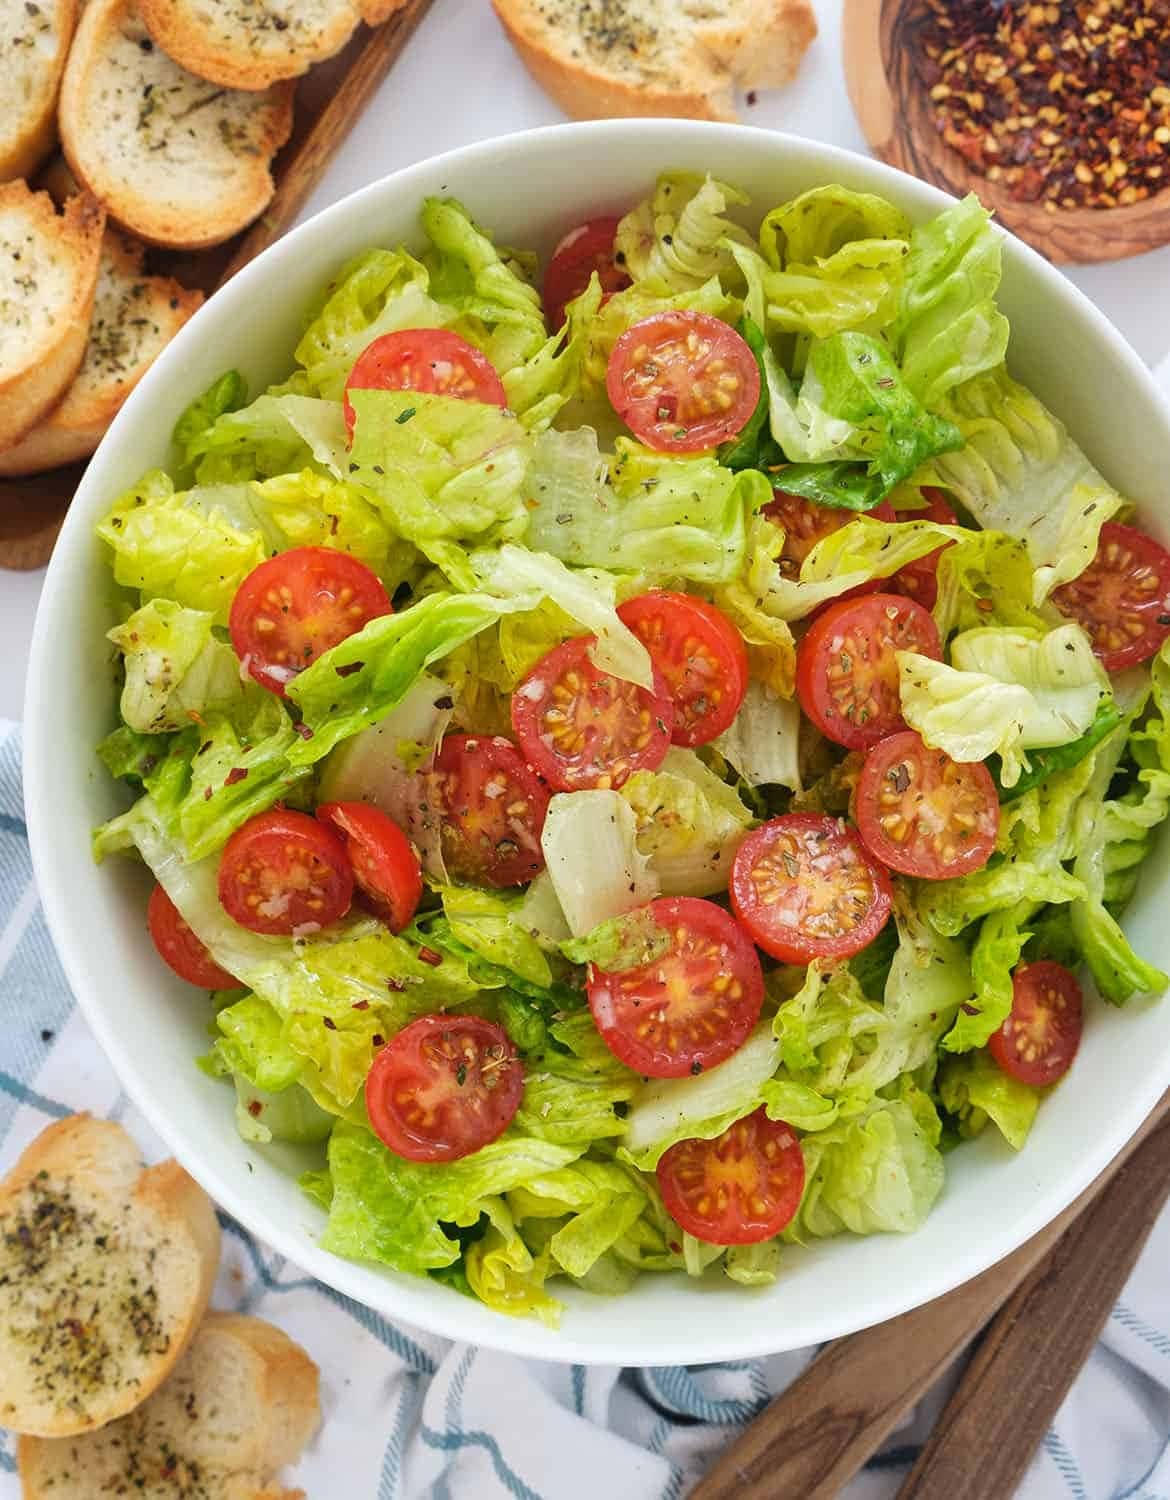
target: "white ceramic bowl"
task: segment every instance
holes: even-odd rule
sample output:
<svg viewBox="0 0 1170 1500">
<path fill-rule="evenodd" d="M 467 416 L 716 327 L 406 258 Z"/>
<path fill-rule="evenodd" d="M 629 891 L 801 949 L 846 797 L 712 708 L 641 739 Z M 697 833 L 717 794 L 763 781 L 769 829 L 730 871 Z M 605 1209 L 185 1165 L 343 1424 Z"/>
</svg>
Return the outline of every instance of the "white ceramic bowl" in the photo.
<svg viewBox="0 0 1170 1500">
<path fill-rule="evenodd" d="M 192 1059 L 206 1048 L 206 1010 L 189 988 L 165 974 L 146 935 L 144 872 L 115 858 L 98 869 L 89 861 L 89 830 L 121 806 L 121 794 L 95 760 L 94 745 L 112 726 L 116 702 L 107 646 L 109 567 L 92 529 L 112 498 L 150 466 L 166 462 L 171 425 L 188 401 L 231 365 L 243 370 L 255 389 L 287 373 L 305 308 L 346 258 L 367 246 L 417 240 L 416 213 L 425 194 L 455 194 L 505 242 L 548 250 L 565 228 L 600 210 L 622 209 L 644 194 L 664 167 L 700 169 L 745 186 L 761 212 L 812 186 L 834 182 L 886 195 L 919 220 L 946 206 L 944 195 L 881 164 L 832 148 L 750 128 L 665 121 L 618 121 L 545 130 L 487 142 L 414 166 L 352 195 L 286 237 L 231 282 L 184 329 L 128 402 L 84 477 L 53 557 L 35 630 L 27 698 L 26 790 L 36 871 L 53 936 L 80 1004 L 130 1094 L 186 1167 L 227 1210 L 283 1254 L 343 1293 L 395 1319 L 515 1352 L 558 1360 L 639 1364 L 698 1363 L 790 1349 L 860 1329 L 946 1292 L 1007 1254 L 1061 1211 L 1122 1146 L 1170 1082 L 1170 1003 L 1136 1002 L 1121 1012 L 1094 1006 L 1075 1070 L 1043 1107 L 1026 1149 L 1016 1157 L 991 1133 L 949 1158 L 946 1191 L 925 1226 L 912 1237 L 845 1238 L 785 1253 L 781 1278 L 764 1291 L 648 1274 L 631 1295 L 609 1300 L 571 1291 L 561 1332 L 506 1317 L 434 1283 L 336 1259 L 316 1247 L 323 1217 L 294 1184 L 291 1153 L 248 1148 L 236 1135 L 230 1094 L 195 1070 Z M 1082 294 L 1025 245 L 1008 240 L 1001 303 L 1012 324 L 1011 367 L 1062 417 L 1110 480 L 1135 500 L 1150 528 L 1170 541 L 1170 411 L 1138 357 Z M 1143 954 L 1170 970 L 1170 924 L 1166 920 L 1167 841 L 1147 865 L 1127 926 Z"/>
</svg>

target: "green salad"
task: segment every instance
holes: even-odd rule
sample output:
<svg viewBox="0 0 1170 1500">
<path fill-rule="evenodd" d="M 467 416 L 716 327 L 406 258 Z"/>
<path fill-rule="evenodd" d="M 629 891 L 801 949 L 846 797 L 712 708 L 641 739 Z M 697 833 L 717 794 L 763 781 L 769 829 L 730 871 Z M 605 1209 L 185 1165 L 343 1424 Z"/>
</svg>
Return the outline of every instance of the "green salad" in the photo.
<svg viewBox="0 0 1170 1500">
<path fill-rule="evenodd" d="M 760 215 L 734 186 L 678 171 L 624 215 L 571 226 L 549 261 L 499 246 L 456 200 L 426 199 L 417 248 L 369 248 L 320 291 L 283 383 L 257 394 L 228 371 L 177 422 L 172 463 L 116 498 L 99 527 L 122 599 L 120 721 L 98 752 L 137 800 L 95 833 L 95 854 L 138 857 L 155 876 L 148 925 L 163 961 L 210 996 L 207 1088 L 232 1086 L 244 1140 L 298 1142 L 315 1161 L 301 1185 L 325 1214 L 328 1251 L 436 1279 L 503 1312 L 557 1321 L 560 1285 L 621 1294 L 643 1273 L 721 1271 L 746 1287 L 771 1282 L 799 1246 L 826 1235 L 914 1231 L 944 1189 L 946 1152 L 987 1129 L 1021 1150 L 1046 1093 L 1069 1070 L 1094 1011 L 1167 986 L 1118 925 L 1170 795 L 1170 559 L 1053 413 L 1008 374 L 1009 325 L 996 305 L 1003 238 L 974 197 L 915 227 L 886 200 L 826 185 Z"/>
</svg>

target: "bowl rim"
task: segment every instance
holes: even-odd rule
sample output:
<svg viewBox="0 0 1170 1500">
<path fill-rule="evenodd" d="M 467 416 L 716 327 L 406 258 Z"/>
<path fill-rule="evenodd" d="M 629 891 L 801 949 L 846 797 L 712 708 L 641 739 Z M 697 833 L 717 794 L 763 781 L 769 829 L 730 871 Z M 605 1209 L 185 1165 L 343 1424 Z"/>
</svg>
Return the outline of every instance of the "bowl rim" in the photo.
<svg viewBox="0 0 1170 1500">
<path fill-rule="evenodd" d="M 766 136 L 773 151 L 813 156 L 827 175 L 839 167 L 868 174 L 877 192 L 884 181 L 895 200 L 910 194 L 941 209 L 954 199 L 936 186 L 847 148 L 740 124 L 651 119 L 625 119 L 561 124 L 497 136 L 426 158 L 367 184 L 318 212 L 275 242 L 207 302 L 169 345 L 123 407 L 82 479 L 50 562 L 36 618 L 27 672 L 24 749 L 25 800 L 34 873 L 54 947 L 79 1008 L 123 1086 L 161 1140 L 215 1202 L 260 1240 L 340 1294 L 370 1307 L 363 1283 L 371 1268 L 304 1245 L 285 1224 L 265 1223 L 244 1194 L 227 1181 L 213 1152 L 205 1152 L 170 1121 L 162 1090 L 149 1084 L 129 1061 L 113 1016 L 89 991 L 89 959 L 71 930 L 67 874 L 79 851 L 56 848 L 53 833 L 50 739 L 60 733 L 59 705 L 52 699 L 52 622 L 69 611 L 60 581 L 81 551 L 94 544 L 93 521 L 106 497 L 102 453 L 112 451 L 200 338 L 206 309 L 235 300 L 240 306 L 310 239 L 395 185 L 425 180 L 450 164 L 471 165 L 497 157 L 521 157 L 533 142 L 587 143 L 593 150 L 611 150 L 632 134 L 659 139 L 663 157 L 700 156 L 704 143 Z M 1092 1182 L 1135 1132 L 1170 1082 L 1170 1063 L 1165 1077 L 1122 1092 L 1111 1125 L 1054 1186 L 1038 1187 L 1027 1213 L 1009 1223 L 997 1222 L 911 1286 L 887 1285 L 870 1290 L 863 1319 L 828 1306 L 779 1331 L 762 1318 L 751 1334 L 711 1331 L 672 1344 L 665 1361 L 652 1347 L 637 1349 L 636 1320 L 629 1339 L 584 1339 L 559 1331 L 552 1345 L 532 1322 L 496 1312 L 489 1336 L 476 1332 L 483 1346 L 557 1363 L 655 1365 L 759 1357 L 852 1333 L 891 1319 L 953 1290 L 992 1266 L 1046 1226 Z M 1087 296 L 1025 242 L 1010 236 L 1010 252 L 1038 271 L 1058 305 L 1077 307 L 1115 358 L 1161 407 L 1170 433 L 1170 402 L 1139 355 Z M 453 1341 L 468 1338 L 463 1297 L 413 1296 L 414 1289 L 387 1279 L 386 1316 Z"/>
</svg>

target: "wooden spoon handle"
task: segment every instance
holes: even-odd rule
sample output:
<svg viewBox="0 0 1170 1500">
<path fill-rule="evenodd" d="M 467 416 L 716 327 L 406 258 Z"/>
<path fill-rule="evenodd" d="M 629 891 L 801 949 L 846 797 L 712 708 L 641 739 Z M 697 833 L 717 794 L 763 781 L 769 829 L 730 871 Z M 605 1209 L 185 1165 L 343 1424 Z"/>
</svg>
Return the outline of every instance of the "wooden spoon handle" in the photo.
<svg viewBox="0 0 1170 1500">
<path fill-rule="evenodd" d="M 1001 1262 L 944 1297 L 883 1324 L 829 1344 L 799 1380 L 782 1392 L 727 1450 L 691 1493 L 691 1500 L 775 1500 L 776 1496 L 800 1496 L 802 1500 L 832 1500 L 1020 1285 L 1031 1274 L 1170 1107 L 1168 1094 L 1146 1123 L 1100 1177 L 1050 1225 Z M 983 1489 L 981 1500 L 993 1492 Z"/>
<path fill-rule="evenodd" d="M 1158 1127 L 1105 1188 L 1095 1204 L 1067 1231 L 1051 1255 L 1026 1279 L 1000 1311 L 958 1385 L 899 1495 L 899 1500 L 985 1500 L 988 1495 L 1014 1495 L 1034 1453 L 1093 1346 L 1137 1260 L 1170 1191 L 1170 1123 Z"/>
</svg>

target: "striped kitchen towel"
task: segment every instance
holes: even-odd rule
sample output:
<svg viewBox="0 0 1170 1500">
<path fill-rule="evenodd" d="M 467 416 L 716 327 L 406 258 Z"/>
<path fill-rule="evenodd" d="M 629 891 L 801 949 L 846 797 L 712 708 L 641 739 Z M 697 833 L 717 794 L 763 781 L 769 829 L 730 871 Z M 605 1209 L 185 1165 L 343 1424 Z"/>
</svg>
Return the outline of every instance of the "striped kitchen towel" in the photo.
<svg viewBox="0 0 1170 1500">
<path fill-rule="evenodd" d="M 733 1434 L 802 1369 L 813 1351 L 716 1366 L 630 1370 L 531 1363 L 394 1325 L 305 1276 L 224 1215 L 225 1252 L 214 1302 L 270 1318 L 306 1347 L 322 1368 L 324 1420 L 319 1436 L 292 1478 L 315 1500 L 592 1500 L 679 1500 Z M 124 1093 L 77 1011 L 54 953 L 33 884 L 20 786 L 20 741 L 17 726 L 0 723 L 0 1166 L 4 1171 L 46 1122 L 81 1109 L 119 1119 L 154 1160 L 164 1150 Z M 1022 1494 L 1033 1500 L 1170 1500 L 1170 1216 L 1163 1216 L 1098 1346 L 1033 1464 Z M 845 1492 L 849 1500 L 877 1500 L 894 1496 L 946 1393 L 939 1390 Z M 0 1432 L 0 1500 L 15 1500 L 19 1492 L 12 1435 Z"/>
</svg>

